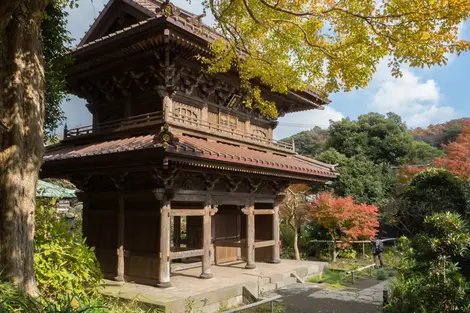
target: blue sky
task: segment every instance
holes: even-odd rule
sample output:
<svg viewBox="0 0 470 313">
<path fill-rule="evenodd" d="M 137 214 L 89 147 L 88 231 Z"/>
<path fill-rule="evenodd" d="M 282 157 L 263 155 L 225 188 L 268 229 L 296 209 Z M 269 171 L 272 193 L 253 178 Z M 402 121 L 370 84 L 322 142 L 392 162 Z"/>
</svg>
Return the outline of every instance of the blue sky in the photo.
<svg viewBox="0 0 470 313">
<path fill-rule="evenodd" d="M 310 128 L 314 126 L 327 127 L 330 119 L 337 120 L 347 116 L 354 119 L 358 116 L 370 112 L 386 113 L 391 111 L 401 115 L 410 127 L 425 127 L 432 123 L 440 123 L 455 118 L 470 116 L 470 101 L 469 97 L 470 85 L 470 53 L 465 53 L 459 56 L 452 55 L 448 64 L 444 67 L 435 67 L 428 69 L 403 68 L 403 77 L 396 79 L 391 76 L 385 62 L 380 63 L 372 81 L 367 88 L 346 93 L 342 92 L 330 95 L 332 102 L 324 111 L 316 110 L 289 114 L 280 119 L 280 123 L 275 132 L 275 137 L 279 139 Z M 79 8 L 71 10 L 68 27 L 76 44 L 81 39 L 108 0 L 79 0 Z M 91 124 L 91 116 L 85 107 L 85 101 L 71 96 L 71 100 L 62 104 L 67 119 L 67 123 L 69 128 Z M 202 7 L 199 0 L 172 0 L 174 4 L 195 13 L 202 14 Z M 468 19 L 460 28 L 460 39 L 470 40 L 470 23 Z M 205 23 L 212 23 L 211 18 L 207 16 Z"/>
</svg>

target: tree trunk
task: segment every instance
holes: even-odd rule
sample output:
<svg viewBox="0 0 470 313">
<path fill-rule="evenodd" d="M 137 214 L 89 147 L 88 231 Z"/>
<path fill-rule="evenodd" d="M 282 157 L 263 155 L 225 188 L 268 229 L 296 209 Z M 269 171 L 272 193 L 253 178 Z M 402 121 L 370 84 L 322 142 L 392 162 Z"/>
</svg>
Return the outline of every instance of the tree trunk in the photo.
<svg viewBox="0 0 470 313">
<path fill-rule="evenodd" d="M 36 295 L 37 290 L 34 272 L 33 247 L 35 213 L 35 191 L 43 154 L 44 86 L 43 56 L 40 31 L 42 16 L 47 1 L 39 0 L 17 1 L 18 4 L 9 16 L 0 16 L 4 28 L 0 28 L 0 120 L 8 127 L 8 131 L 0 131 L 0 272 L 4 279 L 12 282 L 19 288 L 32 295 Z M 0 12 L 4 12 L 9 1 L 0 4 Z"/>
<path fill-rule="evenodd" d="M 296 260 L 300 260 L 300 255 L 298 245 L 298 229 L 294 227 L 294 233 L 295 231 L 294 238 L 294 248 L 295 258 Z"/>
<path fill-rule="evenodd" d="M 335 263 L 338 255 L 339 255 L 339 251 L 337 249 L 337 245 L 336 241 L 334 237 L 332 237 L 333 244 L 332 255 L 332 262 Z"/>
</svg>

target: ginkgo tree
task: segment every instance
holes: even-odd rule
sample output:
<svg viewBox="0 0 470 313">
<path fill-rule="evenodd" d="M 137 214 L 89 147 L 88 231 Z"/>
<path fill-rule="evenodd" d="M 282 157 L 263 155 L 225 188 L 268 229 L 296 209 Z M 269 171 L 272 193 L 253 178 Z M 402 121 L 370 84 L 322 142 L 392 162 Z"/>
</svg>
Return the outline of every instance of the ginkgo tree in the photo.
<svg viewBox="0 0 470 313">
<path fill-rule="evenodd" d="M 360 238 L 364 239 L 368 239 L 376 234 L 379 226 L 378 217 L 378 209 L 375 205 L 359 204 L 354 201 L 352 197 L 336 197 L 331 193 L 321 193 L 310 205 L 310 215 L 312 219 L 325 228 L 332 239 L 333 243 L 332 258 L 334 263 L 339 252 L 336 248 L 344 248 L 348 246 L 350 242 Z"/>
<path fill-rule="evenodd" d="M 216 29 L 222 37 L 211 44 L 215 58 L 204 59 L 212 72 L 224 72 L 235 66 L 240 73 L 242 84 L 253 92 L 248 104 L 255 103 L 264 114 L 276 116 L 275 106 L 262 99 L 260 88 L 252 82 L 260 82 L 274 91 L 285 93 L 291 90 L 312 90 L 324 96 L 332 92 L 365 87 L 371 79 L 380 60 L 387 58 L 393 75 L 400 76 L 400 64 L 407 63 L 413 67 L 426 67 L 446 64 L 449 54 L 470 50 L 470 43 L 458 38 L 459 24 L 469 18 L 470 0 L 347 0 L 341 1 L 319 0 L 203 0 L 206 7 L 216 18 Z"/>
</svg>

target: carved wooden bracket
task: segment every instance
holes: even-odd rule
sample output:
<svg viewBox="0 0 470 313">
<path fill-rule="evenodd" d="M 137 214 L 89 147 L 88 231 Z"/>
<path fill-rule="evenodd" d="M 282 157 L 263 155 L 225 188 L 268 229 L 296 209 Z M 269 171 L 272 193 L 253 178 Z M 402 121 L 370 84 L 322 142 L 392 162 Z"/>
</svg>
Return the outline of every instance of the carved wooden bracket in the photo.
<svg viewBox="0 0 470 313">
<path fill-rule="evenodd" d="M 125 172 L 127 173 L 116 175 L 111 175 L 109 176 L 115 186 L 118 190 L 122 190 L 124 187 L 125 181 L 127 178 L 129 174 L 129 172 Z"/>
<path fill-rule="evenodd" d="M 242 181 L 236 178 L 232 177 L 225 175 L 227 176 L 225 176 L 228 182 L 228 184 L 226 188 L 227 191 L 231 192 L 235 192 L 238 187 Z"/>
<path fill-rule="evenodd" d="M 93 175 L 92 174 L 88 174 L 80 177 L 71 177 L 71 181 L 75 184 L 77 188 L 84 191 L 88 190 L 90 179 L 91 179 Z"/>
<path fill-rule="evenodd" d="M 249 178 L 247 179 L 249 186 L 249 192 L 251 193 L 255 193 L 261 185 L 262 183 L 262 181 L 256 181 L 253 179 L 249 179 Z"/>
<path fill-rule="evenodd" d="M 202 177 L 204 181 L 204 189 L 207 191 L 211 191 L 214 189 L 215 185 L 219 180 L 219 177 L 214 177 L 216 176 L 205 174 L 207 173 L 202 173 Z"/>
<path fill-rule="evenodd" d="M 254 214 L 254 206 L 250 205 L 252 206 L 246 207 L 241 209 L 241 212 L 246 215 Z"/>
<path fill-rule="evenodd" d="M 153 168 L 152 171 L 152 175 L 155 179 L 160 180 L 162 181 L 164 186 L 165 190 L 172 190 L 174 187 L 174 183 L 177 177 L 180 173 L 181 172 L 177 169 L 179 168 L 163 169 Z"/>
</svg>

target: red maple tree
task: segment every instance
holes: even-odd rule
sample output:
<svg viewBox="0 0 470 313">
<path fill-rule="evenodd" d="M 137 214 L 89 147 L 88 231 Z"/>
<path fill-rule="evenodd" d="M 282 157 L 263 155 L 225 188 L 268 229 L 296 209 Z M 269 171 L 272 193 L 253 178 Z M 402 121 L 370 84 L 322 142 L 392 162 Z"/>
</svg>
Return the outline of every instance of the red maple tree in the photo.
<svg viewBox="0 0 470 313">
<path fill-rule="evenodd" d="M 398 171 L 398 181 L 404 184 L 408 184 L 415 175 L 429 169 L 429 166 L 414 166 L 407 164 L 405 164 L 400 167 Z"/>
<path fill-rule="evenodd" d="M 377 228 L 379 227 L 378 214 L 378 209 L 375 205 L 360 204 L 356 203 L 352 197 L 336 197 L 331 193 L 322 193 L 310 204 L 310 214 L 312 218 L 326 229 L 331 236 L 334 243 L 334 247 L 346 248 L 350 242 L 362 238 L 367 239 L 377 234 Z M 335 261 L 338 253 L 335 248 L 333 251 L 333 261 Z"/>
<path fill-rule="evenodd" d="M 437 158 L 433 161 L 433 165 L 436 167 L 444 168 L 448 170 L 452 173 L 462 178 L 466 179 L 470 179 L 470 121 L 465 119 L 463 130 L 462 128 L 462 133 L 458 135 L 456 141 L 443 146 L 446 151 L 446 157 Z"/>
</svg>

